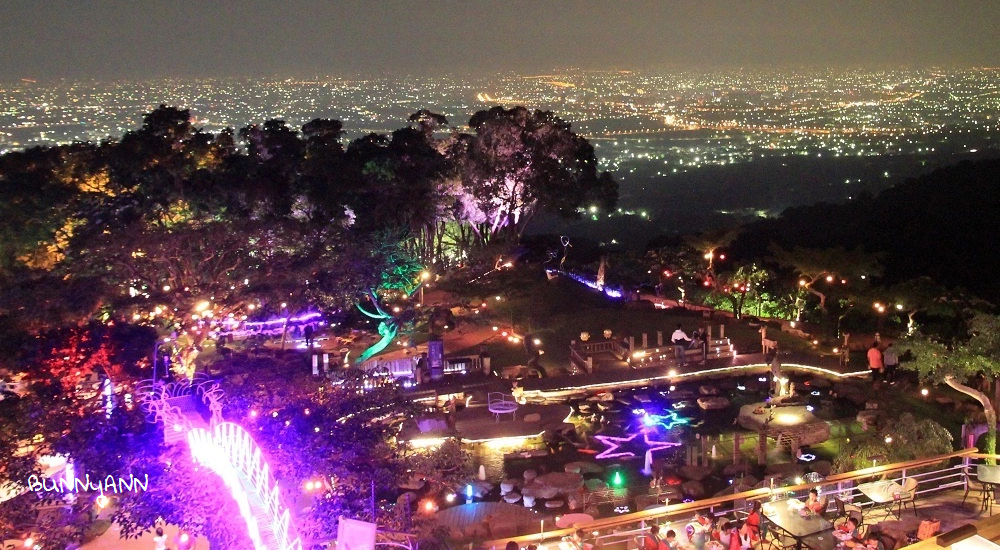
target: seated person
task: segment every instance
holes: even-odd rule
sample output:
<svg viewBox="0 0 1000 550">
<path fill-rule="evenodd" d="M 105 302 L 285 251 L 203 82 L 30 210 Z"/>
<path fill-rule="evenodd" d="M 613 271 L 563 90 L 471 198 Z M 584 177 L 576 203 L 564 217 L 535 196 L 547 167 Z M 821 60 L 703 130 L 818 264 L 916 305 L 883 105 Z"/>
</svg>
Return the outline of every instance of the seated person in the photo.
<svg viewBox="0 0 1000 550">
<path fill-rule="evenodd" d="M 866 536 L 858 540 L 852 540 L 844 542 L 844 546 L 848 548 L 855 548 L 859 550 L 865 549 L 870 550 L 886 550 L 880 540 L 874 536 Z"/>
<path fill-rule="evenodd" d="M 825 513 L 827 504 L 825 500 L 820 500 L 818 490 L 814 488 L 809 491 L 808 499 L 805 503 L 805 507 L 814 514 L 819 515 Z"/>
<path fill-rule="evenodd" d="M 731 530 L 728 550 L 748 550 L 753 547 L 753 543 L 751 530 L 748 524 L 744 521 L 736 524 Z"/>
<path fill-rule="evenodd" d="M 673 529 L 666 531 L 665 538 L 661 542 L 661 550 L 680 550 L 680 543 L 677 539 L 676 533 Z"/>
<path fill-rule="evenodd" d="M 761 508 L 761 503 L 758 501 L 754 501 L 751 506 L 751 510 L 744 522 L 750 534 L 752 541 L 759 541 L 761 537 L 761 525 L 762 521 Z"/>
<path fill-rule="evenodd" d="M 712 525 L 712 520 L 696 510 L 693 521 L 686 526 L 688 538 L 697 550 L 702 550 L 709 539 Z"/>
<path fill-rule="evenodd" d="M 858 523 L 856 519 L 852 517 L 848 517 L 846 521 L 836 528 L 841 532 L 849 534 L 852 539 L 857 539 L 859 535 L 858 534 Z"/>
<path fill-rule="evenodd" d="M 661 550 L 661 541 L 659 537 L 659 526 L 654 524 L 650 528 L 647 534 L 643 535 L 640 542 L 640 550 Z"/>
</svg>

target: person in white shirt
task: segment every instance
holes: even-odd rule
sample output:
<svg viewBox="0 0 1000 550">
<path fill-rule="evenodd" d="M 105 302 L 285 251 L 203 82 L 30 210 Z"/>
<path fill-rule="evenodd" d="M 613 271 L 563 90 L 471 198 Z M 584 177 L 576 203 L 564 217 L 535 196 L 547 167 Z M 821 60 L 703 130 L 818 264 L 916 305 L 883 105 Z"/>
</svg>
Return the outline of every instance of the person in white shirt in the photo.
<svg viewBox="0 0 1000 550">
<path fill-rule="evenodd" d="M 155 531 L 156 535 L 153 539 L 154 543 L 154 550 L 167 550 L 167 536 L 165 535 L 162 527 L 157 527 Z"/>
<path fill-rule="evenodd" d="M 882 353 L 885 373 L 885 381 L 891 384 L 895 384 L 895 373 L 899 363 L 898 355 L 891 341 Z"/>
<path fill-rule="evenodd" d="M 678 324 L 676 329 L 671 336 L 671 340 L 674 347 L 675 356 L 678 366 L 685 366 L 686 361 L 685 354 L 686 350 L 691 342 L 691 340 L 683 330 L 680 324 Z"/>
</svg>

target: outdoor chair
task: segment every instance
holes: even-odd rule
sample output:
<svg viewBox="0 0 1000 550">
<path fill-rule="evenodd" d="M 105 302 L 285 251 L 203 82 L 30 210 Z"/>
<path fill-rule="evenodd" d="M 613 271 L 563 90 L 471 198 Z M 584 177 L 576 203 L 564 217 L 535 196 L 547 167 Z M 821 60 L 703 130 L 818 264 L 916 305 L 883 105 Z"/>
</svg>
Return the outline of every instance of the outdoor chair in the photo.
<svg viewBox="0 0 1000 550">
<path fill-rule="evenodd" d="M 903 510 L 908 503 L 916 516 L 917 514 L 915 503 L 916 493 L 918 482 L 915 478 L 908 477 L 902 482 L 903 491 L 896 496 L 899 504 L 897 511 L 897 517 L 901 516 Z"/>
<path fill-rule="evenodd" d="M 835 514 L 831 521 L 836 523 L 844 521 L 854 513 L 856 513 L 856 518 L 859 522 L 859 526 L 863 516 L 863 512 L 860 506 L 846 503 L 838 497 L 834 497 L 835 508 L 833 513 Z"/>
</svg>

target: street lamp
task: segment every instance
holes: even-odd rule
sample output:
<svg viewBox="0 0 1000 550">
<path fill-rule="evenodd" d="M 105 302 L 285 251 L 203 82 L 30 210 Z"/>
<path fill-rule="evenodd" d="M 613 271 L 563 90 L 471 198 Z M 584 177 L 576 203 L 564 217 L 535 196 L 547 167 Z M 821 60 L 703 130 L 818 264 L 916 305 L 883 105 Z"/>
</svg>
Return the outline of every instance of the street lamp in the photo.
<svg viewBox="0 0 1000 550">
<path fill-rule="evenodd" d="M 158 356 L 158 350 L 162 344 L 170 343 L 172 341 L 168 336 L 161 341 L 157 341 L 154 345 L 153 360 L 153 367 L 152 378 L 154 385 L 157 379 L 157 366 L 159 361 Z"/>
<path fill-rule="evenodd" d="M 424 300 L 424 287 L 427 281 L 430 277 L 430 273 L 426 270 L 421 273 L 420 277 L 421 281 L 420 286 L 420 303 L 422 307 Z"/>
</svg>

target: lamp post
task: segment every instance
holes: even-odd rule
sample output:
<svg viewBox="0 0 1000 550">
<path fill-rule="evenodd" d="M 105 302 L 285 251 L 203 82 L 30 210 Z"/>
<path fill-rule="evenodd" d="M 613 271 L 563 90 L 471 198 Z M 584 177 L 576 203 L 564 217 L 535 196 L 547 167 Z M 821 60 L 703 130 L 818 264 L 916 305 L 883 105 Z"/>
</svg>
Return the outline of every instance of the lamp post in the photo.
<svg viewBox="0 0 1000 550">
<path fill-rule="evenodd" d="M 154 345 L 153 356 L 153 367 L 152 378 L 154 385 L 157 380 L 157 366 L 159 361 L 158 354 L 159 347 L 163 344 L 170 343 L 171 339 L 168 337 L 160 341 L 156 341 Z"/>
<path fill-rule="evenodd" d="M 423 306 L 424 300 L 424 287 L 427 281 L 430 277 L 430 273 L 425 270 L 420 275 L 421 280 L 420 287 L 420 305 Z"/>
</svg>

